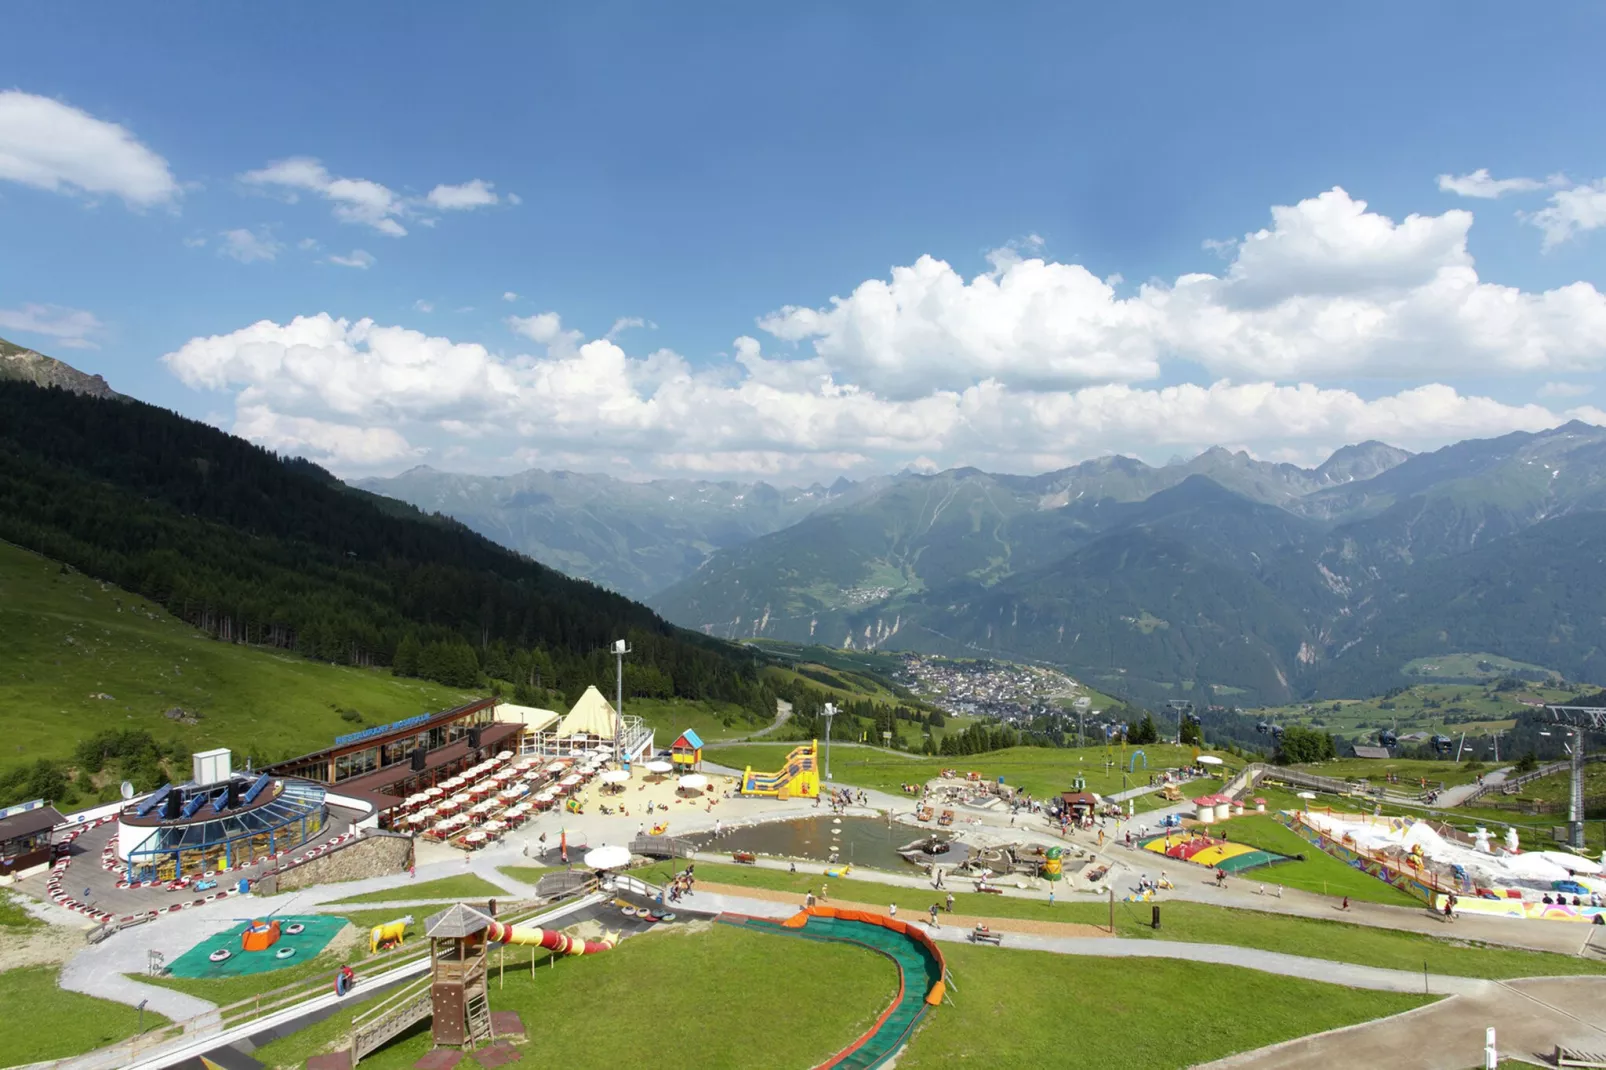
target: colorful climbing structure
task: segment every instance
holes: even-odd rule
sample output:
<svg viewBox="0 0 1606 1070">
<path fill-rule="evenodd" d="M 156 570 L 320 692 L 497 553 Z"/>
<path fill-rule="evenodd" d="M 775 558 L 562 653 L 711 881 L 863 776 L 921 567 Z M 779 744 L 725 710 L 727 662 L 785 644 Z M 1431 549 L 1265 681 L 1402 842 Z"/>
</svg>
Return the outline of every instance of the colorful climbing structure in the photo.
<svg viewBox="0 0 1606 1070">
<path fill-rule="evenodd" d="M 1142 840 L 1143 849 L 1165 857 L 1231 873 L 1237 873 L 1290 860 L 1287 856 L 1242 844 L 1207 836 L 1196 832 L 1173 831 Z"/>
</svg>

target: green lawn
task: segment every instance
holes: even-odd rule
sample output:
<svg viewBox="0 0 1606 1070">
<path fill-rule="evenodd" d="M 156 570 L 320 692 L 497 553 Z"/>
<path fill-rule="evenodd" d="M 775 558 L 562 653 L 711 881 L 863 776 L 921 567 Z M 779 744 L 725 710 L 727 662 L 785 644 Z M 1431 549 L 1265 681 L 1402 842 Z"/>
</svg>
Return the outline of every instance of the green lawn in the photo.
<svg viewBox="0 0 1606 1070">
<path fill-rule="evenodd" d="M 656 730 L 656 746 L 667 749 L 684 730 L 693 729 L 706 742 L 745 737 L 773 723 L 774 709 L 762 716 L 754 711 L 748 711 L 733 703 L 706 701 L 668 700 L 626 697 L 625 713 L 642 717 L 644 724 Z M 607 694 L 612 701 L 612 691 Z"/>
<path fill-rule="evenodd" d="M 36 966 L 13 969 L 0 974 L 0 1057 L 12 1066 L 73 1056 L 129 1038 L 138 1031 L 139 1013 L 133 1007 L 60 989 L 57 985 L 58 967 Z M 147 1011 L 142 1022 L 147 1030 L 168 1023 L 164 1017 Z"/>
<path fill-rule="evenodd" d="M 538 866 L 507 866 L 499 867 L 499 871 L 514 880 L 534 886 L 546 875 L 567 870 L 568 866 L 561 865 L 548 867 Z"/>
<path fill-rule="evenodd" d="M 1265 883 L 1330 895 L 1400 906 L 1420 906 L 1419 901 L 1388 884 L 1349 866 L 1304 840 L 1270 815 L 1247 815 L 1213 826 L 1216 834 L 1224 834 L 1232 841 L 1288 856 L 1305 854 L 1305 861 L 1288 862 L 1246 872 L 1240 879 L 1245 883 Z"/>
<path fill-rule="evenodd" d="M 1293 1038 L 1399 1013 L 1431 1002 L 1431 997 L 1360 990 L 1239 968 L 1166 960 L 1077 958 L 1052 953 L 943 944 L 943 951 L 958 988 L 953 1005 L 937 1008 L 897 1062 L 901 1070 L 975 1064 L 1002 1067 L 1089 1067 L 1143 1070 L 1191 1066 Z M 1224 993 L 1213 1009 L 1184 1007 L 1185 993 Z"/>
<path fill-rule="evenodd" d="M 508 897 L 511 893 L 475 874 L 467 873 L 423 882 L 402 881 L 389 888 L 337 900 L 325 905 L 341 905 L 372 902 L 413 902 L 431 899 L 460 898 L 465 900 Z"/>
<path fill-rule="evenodd" d="M 831 754 L 833 782 L 858 787 L 873 788 L 898 794 L 904 782 L 922 782 L 949 768 L 963 773 L 975 770 L 991 781 L 1002 775 L 1006 784 L 1024 789 L 1039 799 L 1070 789 L 1076 775 L 1086 777 L 1088 790 L 1107 795 L 1131 786 L 1147 785 L 1150 771 L 1174 767 L 1192 759 L 1192 749 L 1164 743 L 1126 749 L 1126 765 L 1122 765 L 1120 747 L 1054 748 L 1017 747 L 979 755 L 960 757 L 913 757 L 898 753 L 859 747 L 835 747 Z M 784 757 L 788 745 L 748 744 L 716 748 L 706 752 L 709 760 L 737 768 L 775 769 Z M 1136 771 L 1124 778 L 1122 770 L 1131 764 L 1136 750 L 1144 751 L 1144 758 L 1136 761 Z M 1194 794 L 1207 789 L 1212 781 L 1194 782 Z"/>
<path fill-rule="evenodd" d="M 19 896 L 0 890 L 0 936 L 16 936 L 28 931 L 43 927 L 44 923 L 26 911 Z"/>
<path fill-rule="evenodd" d="M 1498 692 L 1482 684 L 1452 684 L 1418 683 L 1389 698 L 1340 699 L 1247 710 L 1252 715 L 1282 724 L 1300 724 L 1322 729 L 1347 738 L 1362 735 L 1373 738 L 1380 729 L 1392 728 L 1402 733 L 1417 731 L 1443 732 L 1457 738 L 1463 729 L 1472 732 L 1488 730 L 1480 726 L 1508 724 L 1527 708 L 1518 700 L 1567 701 L 1574 693 L 1531 684 L 1519 690 Z"/>
<path fill-rule="evenodd" d="M 0 769 L 37 758 L 68 758 L 77 739 L 107 728 L 147 729 L 161 741 L 176 739 L 195 750 L 227 745 L 241 765 L 247 754 L 260 761 L 327 746 L 336 734 L 458 704 L 471 696 L 425 681 L 393 678 L 387 670 L 366 670 L 322 664 L 284 653 L 215 641 L 141 598 L 78 573 L 62 574 L 59 565 L 7 543 L 0 545 L 0 680 L 0 730 L 7 740 L 0 754 Z M 167 719 L 163 712 L 176 706 L 200 717 L 194 726 Z M 108 789 L 114 799 L 119 778 L 112 775 Z"/>
<path fill-rule="evenodd" d="M 1152 930 L 1150 904 L 1116 903 L 1117 936 L 1245 946 L 1333 961 L 1420 971 L 1425 960 L 1435 973 L 1492 978 L 1606 973 L 1606 961 L 1545 953 L 1483 947 L 1451 939 L 1325 920 L 1235 909 L 1181 901 L 1162 902 L 1162 929 Z M 698 862 L 696 875 L 704 881 L 793 892 L 801 903 L 806 892 L 828 885 L 829 898 L 878 905 L 896 902 L 901 911 L 921 915 L 940 896 L 930 889 L 908 888 L 855 879 L 829 879 L 816 872 L 797 873 L 731 864 Z M 1081 895 L 1049 905 L 1046 900 L 955 891 L 955 913 L 974 916 L 1107 925 L 1110 907 L 1104 899 Z M 681 866 L 665 862 L 633 872 L 642 879 L 658 884 Z"/>
<path fill-rule="evenodd" d="M 1393 773 L 1399 777 L 1400 783 L 1390 787 L 1403 794 L 1413 795 L 1421 793 L 1421 779 L 1426 779 L 1430 787 L 1441 781 L 1450 786 L 1474 782 L 1480 772 L 1476 770 L 1468 770 L 1452 760 L 1421 760 L 1415 759 L 1377 760 L 1350 758 L 1341 758 L 1324 762 L 1291 766 L 1289 768 L 1336 779 L 1368 780 L 1377 785 L 1383 785 L 1388 774 Z"/>
<path fill-rule="evenodd" d="M 785 939 L 714 924 L 699 931 L 668 929 L 624 941 L 617 949 L 597 956 L 565 958 L 549 969 L 543 952 L 532 976 L 529 948 L 508 948 L 505 980 L 493 971 L 490 989 L 492 1009 L 519 1012 L 533 1042 L 524 1056 L 578 1070 L 607 1070 L 643 1062 L 644 1044 L 650 1044 L 650 1060 L 704 1067 L 811 1066 L 822 1062 L 863 1033 L 896 995 L 896 969 L 876 953 L 854 946 Z M 301 1067 L 307 1057 L 343 1037 L 350 1015 L 348 1011 L 253 1052 L 267 1066 Z M 408 1069 L 430 1046 L 427 1026 L 406 1035 L 362 1062 L 370 1070 Z M 552 1033 L 551 1023 L 568 1023 L 564 1031 Z"/>
</svg>

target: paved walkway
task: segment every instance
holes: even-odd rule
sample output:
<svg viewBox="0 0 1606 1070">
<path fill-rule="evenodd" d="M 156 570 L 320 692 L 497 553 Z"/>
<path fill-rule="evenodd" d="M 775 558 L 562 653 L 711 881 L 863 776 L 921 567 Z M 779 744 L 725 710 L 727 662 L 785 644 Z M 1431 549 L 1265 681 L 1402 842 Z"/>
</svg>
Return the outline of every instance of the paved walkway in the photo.
<svg viewBox="0 0 1606 1070">
<path fill-rule="evenodd" d="M 1451 787 L 1444 790 L 1434 804 L 1436 808 L 1445 809 L 1460 806 L 1479 786 L 1475 781 L 1473 783 Z M 1498 785 L 1504 782 L 1513 767 L 1505 767 L 1484 775 L 1484 785 Z"/>
<path fill-rule="evenodd" d="M 1606 1005 L 1606 977 L 1578 977 L 1485 982 L 1482 990 L 1462 993 L 1412 1012 L 1297 1039 L 1205 1064 L 1205 1070 L 1303 1070 L 1310 1067 L 1367 1070 L 1381 1066 L 1403 1070 L 1459 1070 L 1482 1065 L 1485 1028 L 1494 1026 L 1499 1058 L 1547 1066 L 1556 1045 L 1591 1051 L 1606 1050 L 1606 1027 L 1600 1012 Z"/>
<path fill-rule="evenodd" d="M 1112 937 L 1055 936 L 1010 932 L 1006 938 L 1010 949 L 1042 951 L 1069 955 L 1130 958 L 1161 958 L 1249 968 L 1280 975 L 1327 981 L 1352 987 L 1395 992 L 1422 992 L 1424 984 L 1424 974 L 1354 965 L 1235 946 Z M 681 911 L 709 914 L 728 912 L 770 918 L 784 918 L 796 913 L 799 903 L 699 891 L 675 905 Z M 1474 978 L 1428 975 L 1428 990 L 1435 994 L 1484 993 L 1496 983 Z M 926 931 L 938 941 L 968 942 L 968 926 L 940 926 Z"/>
</svg>

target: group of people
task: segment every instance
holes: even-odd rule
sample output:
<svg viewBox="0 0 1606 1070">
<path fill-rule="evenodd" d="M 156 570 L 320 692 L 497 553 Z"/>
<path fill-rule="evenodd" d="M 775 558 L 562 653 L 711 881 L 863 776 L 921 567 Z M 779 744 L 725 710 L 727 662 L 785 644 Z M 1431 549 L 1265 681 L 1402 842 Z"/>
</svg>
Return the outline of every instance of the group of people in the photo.
<svg viewBox="0 0 1606 1070">
<path fill-rule="evenodd" d="M 667 886 L 667 893 L 669 901 L 673 903 L 678 903 L 687 895 L 693 894 L 693 887 L 695 883 L 694 862 L 689 862 L 686 869 L 676 874 Z M 659 902 L 662 906 L 665 891 L 660 891 Z"/>
<path fill-rule="evenodd" d="M 867 792 L 861 789 L 839 788 L 832 790 L 829 795 L 823 794 L 817 795 L 815 799 L 816 809 L 821 805 L 822 800 L 827 802 L 831 811 L 838 814 L 844 813 L 849 806 L 856 805 L 869 805 L 869 798 Z"/>
</svg>

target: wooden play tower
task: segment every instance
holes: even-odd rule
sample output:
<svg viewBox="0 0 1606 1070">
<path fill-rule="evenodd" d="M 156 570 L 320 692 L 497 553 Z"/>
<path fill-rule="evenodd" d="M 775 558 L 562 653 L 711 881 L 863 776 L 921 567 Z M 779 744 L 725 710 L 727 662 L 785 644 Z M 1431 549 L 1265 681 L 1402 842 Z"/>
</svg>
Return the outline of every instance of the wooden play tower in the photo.
<svg viewBox="0 0 1606 1070">
<path fill-rule="evenodd" d="M 435 1045 L 472 1049 L 493 1039 L 488 996 L 488 949 L 487 930 L 494 917 L 464 904 L 458 904 L 425 920 L 425 934 L 431 941 L 431 976 L 432 1036 Z"/>
</svg>

